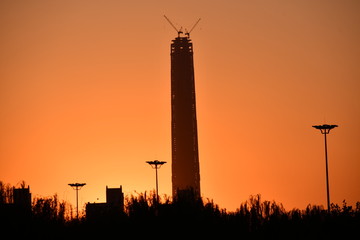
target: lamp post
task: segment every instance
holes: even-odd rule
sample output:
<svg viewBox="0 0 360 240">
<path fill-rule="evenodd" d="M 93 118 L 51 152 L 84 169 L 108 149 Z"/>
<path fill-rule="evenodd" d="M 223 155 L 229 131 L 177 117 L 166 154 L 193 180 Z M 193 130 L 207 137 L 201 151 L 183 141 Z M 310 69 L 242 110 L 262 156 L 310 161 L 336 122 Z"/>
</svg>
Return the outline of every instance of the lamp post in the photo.
<svg viewBox="0 0 360 240">
<path fill-rule="evenodd" d="M 67 185 L 71 186 L 76 192 L 76 203 L 77 215 L 77 219 L 79 218 L 78 213 L 78 190 L 79 190 L 85 185 L 87 184 L 85 183 L 71 183 Z"/>
<path fill-rule="evenodd" d="M 329 134 L 330 130 L 336 127 L 338 127 L 338 125 L 332 125 L 324 124 L 322 125 L 315 125 L 311 127 L 315 127 L 313 128 L 320 130 L 321 134 L 325 135 L 324 136 L 325 146 L 325 151 L 326 169 L 326 179 L 327 197 L 327 202 L 328 212 L 330 212 L 330 200 L 329 185 L 328 168 L 328 164 L 327 147 L 327 134 Z"/>
<path fill-rule="evenodd" d="M 156 197 L 157 203 L 159 199 L 158 194 L 158 175 L 157 171 L 162 165 L 166 163 L 165 161 L 161 161 L 155 160 L 153 161 L 147 161 L 145 162 L 149 164 L 149 166 L 150 164 L 152 168 L 156 170 Z"/>
</svg>

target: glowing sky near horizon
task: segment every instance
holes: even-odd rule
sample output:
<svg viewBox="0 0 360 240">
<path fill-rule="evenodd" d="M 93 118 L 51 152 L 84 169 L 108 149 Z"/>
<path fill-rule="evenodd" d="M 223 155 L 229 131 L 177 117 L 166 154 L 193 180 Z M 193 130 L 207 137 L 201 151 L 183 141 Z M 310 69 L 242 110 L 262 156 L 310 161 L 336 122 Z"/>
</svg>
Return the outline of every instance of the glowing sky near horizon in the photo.
<svg viewBox="0 0 360 240">
<path fill-rule="evenodd" d="M 170 43 L 178 35 L 164 18 L 165 13 L 177 27 L 190 28 L 197 20 L 202 19 L 191 34 L 194 49 L 201 185 L 201 193 L 204 199 L 212 199 L 222 208 L 234 210 L 251 195 L 260 193 L 264 199 L 282 203 L 286 209 L 305 208 L 307 204 L 326 205 L 325 165 L 323 136 L 310 126 L 325 123 L 340 125 L 328 135 L 329 172 L 331 201 L 340 205 L 344 199 L 353 206 L 360 197 L 360 2 L 323 0 L 267 1 L 263 0 L 233 1 L 226 0 L 200 1 L 94 1 L 11 1 L 3 0 L 0 6 L 0 181 L 15 185 L 23 179 L 29 184 L 33 196 L 49 196 L 57 192 L 60 199 L 75 203 L 75 193 L 67 184 L 73 182 L 87 182 L 79 195 L 80 203 L 105 201 L 105 188 L 122 185 L 125 195 L 155 190 L 155 171 L 144 162 L 156 159 L 167 162 L 159 171 L 159 195 L 171 195 Z"/>
</svg>

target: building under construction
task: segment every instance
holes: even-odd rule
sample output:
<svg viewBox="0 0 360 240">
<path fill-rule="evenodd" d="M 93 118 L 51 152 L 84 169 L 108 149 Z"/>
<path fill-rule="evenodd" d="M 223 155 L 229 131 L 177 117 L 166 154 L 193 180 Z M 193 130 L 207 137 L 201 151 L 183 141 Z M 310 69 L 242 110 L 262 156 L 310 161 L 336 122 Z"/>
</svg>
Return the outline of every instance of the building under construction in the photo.
<svg viewBox="0 0 360 240">
<path fill-rule="evenodd" d="M 192 191 L 196 198 L 200 198 L 200 174 L 199 165 L 198 142 L 195 91 L 193 52 L 193 45 L 190 38 L 190 32 L 186 33 L 182 36 L 181 29 L 177 37 L 172 41 L 171 48 L 171 104 L 172 146 L 172 185 L 173 197 L 178 197 L 179 193 Z M 172 26 L 176 29 L 171 22 L 167 19 Z M 197 22 L 192 29 L 194 28 Z"/>
</svg>

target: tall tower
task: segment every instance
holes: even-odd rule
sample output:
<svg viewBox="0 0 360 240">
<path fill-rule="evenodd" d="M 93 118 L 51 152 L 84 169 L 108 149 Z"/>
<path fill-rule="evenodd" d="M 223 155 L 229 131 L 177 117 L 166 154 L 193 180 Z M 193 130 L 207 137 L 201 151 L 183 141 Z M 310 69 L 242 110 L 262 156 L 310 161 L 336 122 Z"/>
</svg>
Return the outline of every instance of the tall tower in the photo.
<svg viewBox="0 0 360 240">
<path fill-rule="evenodd" d="M 180 37 L 181 31 L 178 31 L 178 37 L 172 40 L 171 49 L 171 109 L 172 141 L 172 187 L 173 197 L 178 196 L 180 192 L 193 191 L 196 198 L 200 198 L 200 181 L 199 162 L 198 145 L 197 122 L 196 112 L 195 89 L 194 73 L 193 54 L 193 46 L 188 32 L 184 37 Z"/>
</svg>

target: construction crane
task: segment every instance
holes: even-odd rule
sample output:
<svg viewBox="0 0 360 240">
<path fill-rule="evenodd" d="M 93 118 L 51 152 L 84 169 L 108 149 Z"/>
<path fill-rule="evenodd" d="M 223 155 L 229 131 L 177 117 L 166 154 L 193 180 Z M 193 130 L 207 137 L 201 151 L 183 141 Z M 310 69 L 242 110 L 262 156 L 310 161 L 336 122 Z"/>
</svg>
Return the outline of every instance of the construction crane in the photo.
<svg viewBox="0 0 360 240">
<path fill-rule="evenodd" d="M 194 29 L 197 25 L 201 19 L 200 17 L 190 30 L 188 33 L 186 30 L 185 36 L 186 34 L 189 38 L 190 36 L 190 34 Z"/>
<path fill-rule="evenodd" d="M 176 31 L 178 33 L 178 37 L 180 37 L 180 34 L 183 34 L 182 27 L 180 27 L 179 31 L 175 26 L 165 14 L 164 17 L 169 23 Z M 190 34 L 197 25 L 201 19 L 200 17 L 197 21 L 190 30 L 191 31 L 187 31 L 185 28 L 185 35 L 188 37 L 190 37 Z"/>
<path fill-rule="evenodd" d="M 182 27 L 178 30 L 170 20 L 170 19 L 165 16 L 167 15 L 164 15 L 164 17 L 169 23 L 176 31 L 178 33 L 178 37 L 180 37 L 180 34 L 184 33 L 182 31 Z"/>
</svg>

